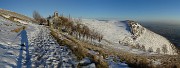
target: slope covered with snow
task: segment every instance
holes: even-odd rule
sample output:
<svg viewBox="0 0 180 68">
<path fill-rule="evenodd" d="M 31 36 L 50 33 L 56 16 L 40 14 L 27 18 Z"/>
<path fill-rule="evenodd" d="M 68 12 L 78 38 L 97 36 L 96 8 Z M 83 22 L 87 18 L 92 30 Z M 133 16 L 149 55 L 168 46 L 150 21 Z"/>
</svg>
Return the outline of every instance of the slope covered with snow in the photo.
<svg viewBox="0 0 180 68">
<path fill-rule="evenodd" d="M 14 12 L 8 10 L 2 9 L 0 7 L 0 16 L 5 16 L 7 18 L 13 17 L 16 18 L 23 20 L 27 22 L 28 21 L 29 22 L 33 21 L 33 19 L 24 15 Z"/>
<path fill-rule="evenodd" d="M 106 21 L 102 20 L 88 19 L 84 19 L 80 22 L 83 24 L 84 24 L 92 29 L 93 29 L 98 32 L 105 36 L 103 38 L 111 42 L 112 43 L 114 43 L 114 45 L 111 45 L 112 47 L 117 48 L 124 49 L 131 52 L 138 51 L 135 53 L 141 54 L 145 53 L 154 54 L 163 54 L 176 55 L 176 49 L 172 43 L 170 42 L 165 38 L 145 28 L 136 22 L 132 21 L 122 21 L 108 20 Z M 125 45 L 127 46 L 122 46 Z M 121 44 L 118 44 L 119 43 Z"/>
<path fill-rule="evenodd" d="M 0 56 L 0 66 L 3 68 L 12 68 L 12 67 L 14 68 L 18 66 L 19 59 L 20 60 L 26 57 L 24 57 L 26 52 L 24 50 L 20 50 L 21 46 L 20 48 L 20 39 L 18 36 L 16 39 L 17 33 L 12 31 L 13 30 L 20 27 L 24 26 L 26 26 L 20 23 L 16 23 L 3 18 L 4 17 L 0 17 L 0 53 L 1 51 Z M 29 25 L 28 29 L 27 27 L 28 35 L 32 35 L 31 34 L 34 30 L 34 28 L 35 30 L 34 25 Z M 19 58 L 21 55 L 21 59 Z M 24 62 L 23 60 L 21 61 Z M 28 38 L 30 38 L 29 36 Z"/>
<path fill-rule="evenodd" d="M 3 68 L 21 68 L 19 67 L 26 68 L 68 68 L 76 68 L 78 64 L 84 64 L 88 63 L 88 65 L 85 65 L 81 67 L 84 68 L 96 68 L 96 67 L 95 63 L 91 61 L 88 57 L 81 60 L 82 61 L 77 61 L 76 57 L 73 53 L 68 47 L 64 46 L 60 46 L 54 38 L 50 35 L 50 31 L 46 27 L 39 25 L 29 23 L 25 25 L 21 23 L 19 23 L 13 22 L 3 18 L 4 17 L 0 17 L 0 58 L 0 66 Z M 27 35 L 28 37 L 29 47 L 24 47 L 20 46 L 20 37 L 14 38 L 16 37 L 18 33 L 11 31 L 22 26 L 26 26 Z M 104 59 L 109 65 L 110 68 L 123 68 L 128 68 L 128 65 L 125 63 L 119 62 L 115 62 L 113 57 Z"/>
<path fill-rule="evenodd" d="M 12 68 L 21 67 L 26 68 L 37 67 L 41 68 L 46 67 L 50 68 L 63 67 L 75 67 L 77 66 L 76 57 L 72 53 L 70 49 L 69 49 L 65 46 L 60 46 L 50 34 L 49 32 L 50 32 L 46 27 L 38 25 L 32 24 L 23 25 L 23 24 L 10 21 L 1 17 L 0 18 L 0 59 L 0 66 L 3 68 Z M 16 37 L 18 33 L 10 31 L 23 26 L 24 26 L 28 27 L 26 28 L 29 44 L 29 48 L 20 46 L 20 37 L 14 38 Z"/>
</svg>

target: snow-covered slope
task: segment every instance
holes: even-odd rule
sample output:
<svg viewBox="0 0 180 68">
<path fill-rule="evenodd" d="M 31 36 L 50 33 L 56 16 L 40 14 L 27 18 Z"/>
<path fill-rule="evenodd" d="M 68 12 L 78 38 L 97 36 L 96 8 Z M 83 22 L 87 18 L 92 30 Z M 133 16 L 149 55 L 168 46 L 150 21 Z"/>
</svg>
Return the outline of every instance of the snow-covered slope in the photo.
<svg viewBox="0 0 180 68">
<path fill-rule="evenodd" d="M 19 55 L 20 57 L 20 52 L 24 52 L 25 54 L 25 51 L 20 51 L 20 39 L 19 37 L 15 39 L 15 38 L 17 34 L 18 33 L 14 32 L 10 31 L 23 26 L 26 26 L 20 23 L 16 23 L 3 18 L 3 17 L 0 16 L 0 53 L 1 51 L 0 56 L 0 64 L 1 68 L 16 68 L 18 63 L 17 63 Z M 32 34 L 30 33 L 33 32 L 35 28 L 34 28 L 32 24 L 31 26 L 29 25 L 28 29 L 27 27 L 28 35 Z"/>
<path fill-rule="evenodd" d="M 50 32 L 46 27 L 34 24 L 29 23 L 26 25 L 24 25 L 20 23 L 16 23 L 3 18 L 4 17 L 0 17 L 0 66 L 1 66 L 0 68 L 29 68 L 33 67 L 42 68 L 46 67 L 50 68 L 69 67 L 75 66 L 76 68 L 77 63 L 74 54 L 73 55 L 70 49 L 69 49 L 65 46 L 60 46 L 50 34 L 49 32 Z M 26 51 L 27 47 L 21 47 L 20 44 L 20 38 L 21 37 L 15 38 L 17 35 L 17 33 L 15 32 L 10 31 L 12 30 L 20 27 L 25 26 L 28 28 L 26 28 L 29 44 L 29 49 L 27 50 Z"/>
<path fill-rule="evenodd" d="M 0 14 L 1 16 L 5 16 L 6 18 L 10 17 L 14 17 L 25 21 L 28 22 L 26 21 L 30 22 L 34 20 L 33 19 L 24 15 L 14 12 L 8 10 L 2 9 L 0 7 Z"/>
<path fill-rule="evenodd" d="M 20 68 L 18 67 L 27 68 L 50 68 L 67 68 L 65 67 L 72 68 L 77 67 L 78 63 L 85 64 L 88 62 L 88 65 L 85 65 L 81 67 L 84 68 L 95 68 L 96 65 L 88 58 L 82 59 L 81 61 L 77 61 L 76 57 L 73 53 L 68 47 L 64 46 L 60 46 L 56 41 L 50 34 L 49 32 L 51 32 L 46 27 L 38 25 L 28 23 L 27 25 L 22 25 L 24 24 L 12 22 L 8 20 L 1 17 L 0 18 L 0 59 L 0 66 L 3 68 Z M 29 49 L 27 50 L 26 51 L 26 47 L 21 47 L 20 44 L 20 39 L 19 37 L 15 39 L 14 38 L 16 37 L 17 33 L 10 31 L 12 30 L 19 27 L 23 27 L 21 26 L 27 26 L 27 28 L 26 30 L 28 34 L 29 45 Z M 110 68 L 114 68 L 112 67 L 119 68 L 128 68 L 128 65 L 124 63 L 120 62 L 114 62 L 113 59 L 115 58 L 108 58 L 104 60 L 108 62 Z M 94 53 L 93 51 L 92 53 Z M 24 50 L 21 50 L 22 49 Z"/>
<path fill-rule="evenodd" d="M 145 28 L 136 22 L 132 21 L 120 21 L 112 20 L 108 21 L 91 19 L 82 19 L 82 22 L 80 23 L 84 24 L 92 29 L 93 29 L 102 34 L 103 36 L 104 34 L 104 39 L 105 39 L 115 44 L 117 44 L 111 46 L 116 48 L 121 47 L 123 47 L 120 49 L 126 48 L 125 50 L 132 52 L 134 51 L 134 47 L 136 49 L 138 49 L 138 51 L 144 51 L 141 54 L 145 52 L 146 53 L 155 54 L 159 54 L 157 53 L 163 54 L 176 55 L 176 49 L 172 43 L 170 42 L 165 38 Z M 130 47 L 132 48 L 128 48 L 121 45 L 126 45 Z M 117 45 L 118 44 L 116 43 L 120 43 L 120 45 Z"/>
</svg>

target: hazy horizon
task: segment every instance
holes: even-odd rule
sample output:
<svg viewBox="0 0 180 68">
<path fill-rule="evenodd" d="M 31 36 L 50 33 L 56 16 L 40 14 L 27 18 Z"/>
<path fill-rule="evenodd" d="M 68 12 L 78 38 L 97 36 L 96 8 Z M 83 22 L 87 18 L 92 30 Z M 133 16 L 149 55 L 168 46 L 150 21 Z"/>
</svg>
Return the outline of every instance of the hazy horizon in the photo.
<svg viewBox="0 0 180 68">
<path fill-rule="evenodd" d="M 0 8 L 5 9 L 19 13 L 23 14 L 27 16 L 32 17 L 32 12 L 36 10 L 37 11 L 44 17 L 46 17 L 53 14 L 54 11 L 58 11 L 59 13 L 65 15 L 63 16 L 67 16 L 70 14 L 72 17 L 77 18 L 79 17 L 84 18 L 103 19 L 108 19 L 127 20 L 146 21 L 171 21 L 180 22 L 180 13 L 179 15 L 180 9 L 180 0 L 75 0 L 77 1 L 69 0 L 26 0 L 1 0 L 0 3 Z"/>
</svg>

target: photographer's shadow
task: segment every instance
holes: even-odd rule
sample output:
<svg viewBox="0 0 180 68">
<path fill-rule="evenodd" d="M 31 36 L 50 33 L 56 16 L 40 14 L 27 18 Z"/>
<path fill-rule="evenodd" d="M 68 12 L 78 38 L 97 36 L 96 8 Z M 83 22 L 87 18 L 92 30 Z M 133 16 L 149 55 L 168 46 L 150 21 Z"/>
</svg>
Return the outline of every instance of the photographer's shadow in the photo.
<svg viewBox="0 0 180 68">
<path fill-rule="evenodd" d="M 21 47 L 19 51 L 19 55 L 17 59 L 18 59 L 17 64 L 17 68 L 22 68 L 22 65 L 26 65 L 26 68 L 31 68 L 31 55 L 29 55 L 29 47 L 27 45 L 25 48 L 27 49 L 24 49 L 24 46 L 21 46 Z M 26 56 L 25 63 L 22 62 L 23 58 L 23 51 L 27 52 L 26 53 Z"/>
</svg>

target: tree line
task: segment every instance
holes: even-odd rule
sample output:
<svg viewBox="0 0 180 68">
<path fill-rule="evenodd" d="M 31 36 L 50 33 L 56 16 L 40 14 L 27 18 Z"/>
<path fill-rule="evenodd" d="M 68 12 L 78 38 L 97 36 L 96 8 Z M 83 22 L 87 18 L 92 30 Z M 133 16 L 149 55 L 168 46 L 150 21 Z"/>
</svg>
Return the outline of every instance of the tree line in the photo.
<svg viewBox="0 0 180 68">
<path fill-rule="evenodd" d="M 83 24 L 79 23 L 82 21 L 78 20 L 74 21 L 70 21 L 70 20 L 64 17 L 59 17 L 61 21 L 56 22 L 58 23 L 58 25 L 54 25 L 55 27 L 59 27 L 59 31 L 60 30 L 64 32 L 66 32 L 70 35 L 74 36 L 78 39 L 86 40 L 90 40 L 92 42 L 94 40 L 98 40 L 96 41 L 101 42 L 102 38 L 103 40 L 103 35 L 95 31 L 94 29 L 92 30 L 87 26 Z M 54 20 L 53 22 L 55 22 Z"/>
<path fill-rule="evenodd" d="M 46 19 L 41 16 L 37 11 L 34 11 L 33 13 L 33 17 L 36 22 L 40 24 L 46 23 L 50 22 L 48 23 L 52 23 L 52 27 L 53 25 L 54 29 L 57 29 L 64 32 L 67 32 L 69 35 L 74 36 L 78 39 L 83 40 L 83 41 L 86 40 L 90 40 L 91 42 L 95 40 L 98 40 L 96 41 L 101 42 L 102 38 L 103 40 L 103 35 L 99 33 L 93 29 L 91 29 L 87 26 L 83 24 L 79 23 L 82 21 L 80 19 L 76 20 L 73 21 L 65 17 L 61 16 L 57 17 L 59 18 L 54 18 L 51 16 L 47 17 Z M 51 22 L 47 19 L 52 19 L 52 22 Z M 49 27 L 49 24 L 48 25 Z"/>
</svg>

